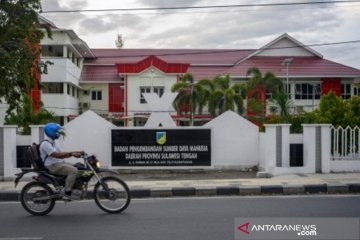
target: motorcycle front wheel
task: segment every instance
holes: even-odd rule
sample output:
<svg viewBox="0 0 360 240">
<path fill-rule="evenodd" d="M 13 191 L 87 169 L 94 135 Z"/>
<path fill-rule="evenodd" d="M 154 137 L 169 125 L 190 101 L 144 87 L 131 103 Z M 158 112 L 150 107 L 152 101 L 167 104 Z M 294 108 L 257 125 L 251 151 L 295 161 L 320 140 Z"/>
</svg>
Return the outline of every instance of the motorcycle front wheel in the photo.
<svg viewBox="0 0 360 240">
<path fill-rule="evenodd" d="M 112 176 L 108 176 L 101 179 L 102 183 L 98 182 L 94 188 L 94 199 L 99 208 L 106 212 L 111 213 L 119 213 L 125 210 L 129 205 L 131 197 L 130 196 L 130 191 L 126 183 L 120 179 Z"/>
<path fill-rule="evenodd" d="M 40 182 L 30 182 L 24 186 L 20 194 L 20 200 L 23 207 L 26 211 L 34 215 L 40 216 L 41 215 L 45 215 L 53 209 L 55 204 L 55 200 L 49 197 L 54 194 L 51 188 L 45 184 Z"/>
</svg>

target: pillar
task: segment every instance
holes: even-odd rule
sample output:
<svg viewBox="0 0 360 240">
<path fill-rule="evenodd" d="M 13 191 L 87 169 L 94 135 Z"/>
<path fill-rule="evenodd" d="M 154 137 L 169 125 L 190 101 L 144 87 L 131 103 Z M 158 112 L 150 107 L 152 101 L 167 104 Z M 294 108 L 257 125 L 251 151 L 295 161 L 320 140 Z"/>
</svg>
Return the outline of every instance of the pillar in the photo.
<svg viewBox="0 0 360 240">
<path fill-rule="evenodd" d="M 17 144 L 16 137 L 17 126 L 13 125 L 8 125 L 4 126 L 0 126 L 0 176 L 5 177 L 14 177 L 14 174 L 18 172 L 17 170 L 16 161 L 16 148 Z"/>
</svg>

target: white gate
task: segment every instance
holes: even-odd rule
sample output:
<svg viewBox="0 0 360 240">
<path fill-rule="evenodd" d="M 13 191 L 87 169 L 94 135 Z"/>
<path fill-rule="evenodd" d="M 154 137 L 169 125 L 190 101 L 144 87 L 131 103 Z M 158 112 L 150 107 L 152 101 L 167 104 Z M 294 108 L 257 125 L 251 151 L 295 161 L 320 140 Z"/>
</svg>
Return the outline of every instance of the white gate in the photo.
<svg viewBox="0 0 360 240">
<path fill-rule="evenodd" d="M 331 126 L 331 150 L 332 160 L 360 160 L 360 130 L 359 126 L 354 127 L 352 128 L 348 126 L 347 128 L 339 127 L 335 128 L 334 126 Z"/>
</svg>

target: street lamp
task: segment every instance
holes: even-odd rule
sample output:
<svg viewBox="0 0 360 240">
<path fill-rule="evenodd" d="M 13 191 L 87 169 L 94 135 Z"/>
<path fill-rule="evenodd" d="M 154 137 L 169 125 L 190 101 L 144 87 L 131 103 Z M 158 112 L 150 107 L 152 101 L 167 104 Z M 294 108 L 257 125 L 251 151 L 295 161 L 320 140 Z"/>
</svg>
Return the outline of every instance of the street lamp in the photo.
<svg viewBox="0 0 360 240">
<path fill-rule="evenodd" d="M 289 67 L 293 61 L 293 58 L 285 58 L 282 63 L 282 66 L 286 66 L 286 91 L 287 101 L 289 97 Z"/>
</svg>

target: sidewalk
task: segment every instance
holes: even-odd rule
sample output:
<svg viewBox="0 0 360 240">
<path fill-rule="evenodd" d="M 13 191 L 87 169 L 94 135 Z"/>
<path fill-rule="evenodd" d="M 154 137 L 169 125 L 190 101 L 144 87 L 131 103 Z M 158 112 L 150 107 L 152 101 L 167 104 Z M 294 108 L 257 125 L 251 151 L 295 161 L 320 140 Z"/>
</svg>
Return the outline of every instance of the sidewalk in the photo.
<svg viewBox="0 0 360 240">
<path fill-rule="evenodd" d="M 122 173 L 121 178 L 125 180 L 131 189 L 132 198 L 169 197 L 198 196 L 238 195 L 284 194 L 305 194 L 328 193 L 360 193 L 360 173 L 341 173 L 319 174 L 297 174 L 278 176 L 270 178 L 255 178 L 256 172 L 220 171 L 213 171 L 211 172 L 165 173 Z M 17 201 L 19 193 L 27 181 L 21 181 L 15 190 L 13 181 L 4 181 L 0 183 L 0 201 Z"/>
</svg>

